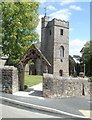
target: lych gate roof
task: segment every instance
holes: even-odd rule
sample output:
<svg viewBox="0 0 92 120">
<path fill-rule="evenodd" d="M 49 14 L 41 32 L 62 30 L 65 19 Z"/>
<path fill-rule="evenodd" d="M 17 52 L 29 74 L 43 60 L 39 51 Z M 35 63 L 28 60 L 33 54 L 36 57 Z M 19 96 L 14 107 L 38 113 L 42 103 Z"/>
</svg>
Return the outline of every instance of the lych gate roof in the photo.
<svg viewBox="0 0 92 120">
<path fill-rule="evenodd" d="M 33 59 L 37 59 L 38 58 L 47 65 L 50 66 L 52 65 L 49 63 L 49 62 L 38 48 L 34 46 L 36 45 L 32 44 L 30 48 L 28 50 L 24 55 L 20 61 L 19 64 L 21 63 L 26 64 L 27 64 L 29 60 Z"/>
</svg>

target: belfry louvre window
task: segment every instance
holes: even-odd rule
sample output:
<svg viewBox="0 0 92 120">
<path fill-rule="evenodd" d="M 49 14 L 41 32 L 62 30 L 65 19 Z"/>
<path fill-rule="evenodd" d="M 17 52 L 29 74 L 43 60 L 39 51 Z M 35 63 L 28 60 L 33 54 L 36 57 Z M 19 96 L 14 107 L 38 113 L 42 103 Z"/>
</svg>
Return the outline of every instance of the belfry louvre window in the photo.
<svg viewBox="0 0 92 120">
<path fill-rule="evenodd" d="M 51 29 L 49 32 L 50 36 L 51 34 Z"/>
<path fill-rule="evenodd" d="M 63 29 L 60 29 L 60 35 L 63 35 Z"/>
</svg>

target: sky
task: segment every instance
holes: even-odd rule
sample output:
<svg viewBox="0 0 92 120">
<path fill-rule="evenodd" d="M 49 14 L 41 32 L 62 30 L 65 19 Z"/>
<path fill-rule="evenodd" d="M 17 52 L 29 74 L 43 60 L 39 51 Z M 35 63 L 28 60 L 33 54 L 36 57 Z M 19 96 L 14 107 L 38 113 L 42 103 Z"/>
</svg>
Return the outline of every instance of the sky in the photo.
<svg viewBox="0 0 92 120">
<path fill-rule="evenodd" d="M 77 2 L 74 0 L 61 0 L 61 2 L 46 2 L 46 0 L 40 0 L 39 16 L 40 22 L 39 20 L 39 24 L 37 28 L 37 32 L 39 33 L 41 39 L 41 19 L 45 14 L 45 8 L 44 10 L 45 6 L 47 10 L 46 11 L 47 16 L 51 17 L 49 18 L 51 19 L 55 18 L 67 21 L 69 22 L 69 53 L 71 56 L 76 55 L 81 55 L 80 51 L 86 42 L 90 40 L 90 2 Z"/>
</svg>

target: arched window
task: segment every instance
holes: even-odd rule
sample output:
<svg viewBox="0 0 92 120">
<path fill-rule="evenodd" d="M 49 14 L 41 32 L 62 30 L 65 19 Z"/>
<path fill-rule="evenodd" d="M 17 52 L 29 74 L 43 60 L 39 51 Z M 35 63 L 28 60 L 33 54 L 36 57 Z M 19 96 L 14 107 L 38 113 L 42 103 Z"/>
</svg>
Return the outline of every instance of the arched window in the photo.
<svg viewBox="0 0 92 120">
<path fill-rule="evenodd" d="M 62 46 L 60 46 L 60 57 L 64 57 L 64 47 Z"/>
</svg>

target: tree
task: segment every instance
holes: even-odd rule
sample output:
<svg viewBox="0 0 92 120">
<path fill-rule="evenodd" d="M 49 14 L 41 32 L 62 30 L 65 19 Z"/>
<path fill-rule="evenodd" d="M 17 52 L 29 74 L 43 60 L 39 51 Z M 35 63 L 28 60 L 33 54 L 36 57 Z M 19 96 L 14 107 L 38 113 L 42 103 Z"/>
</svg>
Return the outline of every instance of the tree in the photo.
<svg viewBox="0 0 92 120">
<path fill-rule="evenodd" d="M 80 74 L 78 73 L 83 72 L 83 64 L 82 57 L 78 55 L 74 55 L 73 57 L 75 58 L 77 62 L 76 66 L 76 70 L 78 77 L 79 75 Z"/>
<path fill-rule="evenodd" d="M 69 55 L 69 75 L 75 74 L 74 73 L 74 68 L 76 65 L 76 63 L 72 56 Z"/>
<path fill-rule="evenodd" d="M 3 53 L 3 54 L 8 56 L 11 63 L 12 62 L 15 66 L 19 61 L 20 59 L 24 54 L 30 46 L 32 43 L 37 42 L 39 41 L 38 37 L 39 37 L 35 30 L 37 26 L 39 21 L 38 16 L 39 15 L 38 13 L 39 3 L 31 0 L 33 2 L 2 2 L 1 7 L 2 5 L 2 32 L 3 34 L 2 39 L 2 43 L 3 49 L 2 47 Z"/>
<path fill-rule="evenodd" d="M 88 42 L 84 45 L 84 46 L 81 51 L 82 55 L 82 60 L 85 65 L 86 71 L 86 75 L 91 76 L 92 76 L 92 40 Z"/>
<path fill-rule="evenodd" d="M 81 57 L 78 55 L 73 55 L 74 58 L 79 62 L 81 62 Z"/>
</svg>

